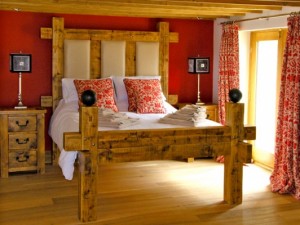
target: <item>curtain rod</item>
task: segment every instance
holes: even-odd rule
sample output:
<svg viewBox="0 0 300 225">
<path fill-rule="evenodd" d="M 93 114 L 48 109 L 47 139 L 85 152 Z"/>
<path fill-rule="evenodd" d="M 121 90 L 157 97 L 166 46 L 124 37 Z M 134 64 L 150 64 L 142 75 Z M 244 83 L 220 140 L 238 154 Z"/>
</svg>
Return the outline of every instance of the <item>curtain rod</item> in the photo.
<svg viewBox="0 0 300 225">
<path fill-rule="evenodd" d="M 285 16 L 291 15 L 290 16 L 300 15 L 300 10 L 299 12 L 295 12 L 287 13 L 272 15 L 268 16 L 264 16 L 252 18 L 247 19 L 235 20 L 233 20 L 219 23 L 222 25 L 223 24 L 228 24 L 232 23 L 243 22 L 255 20 L 266 19 Z"/>
</svg>

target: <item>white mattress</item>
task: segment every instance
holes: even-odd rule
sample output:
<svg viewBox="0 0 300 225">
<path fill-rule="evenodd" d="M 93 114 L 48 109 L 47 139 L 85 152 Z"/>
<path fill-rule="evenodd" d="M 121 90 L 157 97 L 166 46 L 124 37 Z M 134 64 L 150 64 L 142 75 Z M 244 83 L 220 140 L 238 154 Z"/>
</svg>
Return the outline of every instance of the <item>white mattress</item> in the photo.
<svg viewBox="0 0 300 225">
<path fill-rule="evenodd" d="M 64 177 L 68 180 L 72 180 L 73 176 L 74 168 L 74 163 L 77 156 L 76 150 L 72 151 L 64 151 L 63 146 L 63 132 L 75 132 L 79 131 L 79 123 L 78 102 L 76 101 L 65 103 L 64 100 L 61 100 L 50 121 L 49 134 L 57 145 L 61 152 L 59 159 L 59 166 L 61 167 Z M 165 116 L 165 114 L 140 114 L 129 112 L 125 112 L 129 117 L 136 118 L 140 118 L 140 122 L 138 124 L 128 127 L 121 129 L 124 130 L 150 129 L 159 128 L 168 128 L 183 127 L 178 125 L 165 124 L 157 122 L 159 119 Z M 203 120 L 200 126 L 221 126 L 220 124 L 210 120 Z M 167 103 L 166 102 L 165 106 L 167 113 L 171 113 L 177 110 Z M 105 127 L 98 127 L 99 130 L 113 130 L 113 128 Z"/>
</svg>

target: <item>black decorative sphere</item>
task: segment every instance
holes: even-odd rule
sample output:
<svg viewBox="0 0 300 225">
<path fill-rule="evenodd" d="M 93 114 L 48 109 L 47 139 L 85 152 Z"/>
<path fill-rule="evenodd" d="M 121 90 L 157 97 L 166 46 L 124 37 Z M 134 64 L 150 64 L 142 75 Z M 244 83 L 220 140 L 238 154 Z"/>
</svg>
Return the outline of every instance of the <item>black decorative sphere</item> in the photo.
<svg viewBox="0 0 300 225">
<path fill-rule="evenodd" d="M 90 106 L 94 105 L 94 104 L 96 101 L 96 96 L 94 91 L 90 90 L 86 90 L 82 92 L 81 97 L 82 103 L 86 106 Z"/>
<path fill-rule="evenodd" d="M 242 97 L 242 94 L 240 90 L 238 89 L 231 89 L 229 92 L 229 96 L 230 100 L 234 103 L 236 103 L 240 101 Z"/>
</svg>

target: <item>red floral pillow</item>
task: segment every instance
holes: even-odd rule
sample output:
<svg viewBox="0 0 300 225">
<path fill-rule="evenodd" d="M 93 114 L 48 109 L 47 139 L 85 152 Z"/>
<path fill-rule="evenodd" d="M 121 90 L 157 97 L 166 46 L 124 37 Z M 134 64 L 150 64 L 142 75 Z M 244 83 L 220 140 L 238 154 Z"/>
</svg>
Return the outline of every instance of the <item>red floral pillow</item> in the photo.
<svg viewBox="0 0 300 225">
<path fill-rule="evenodd" d="M 114 98 L 114 92 L 112 79 L 108 78 L 106 79 L 101 79 L 81 80 L 74 80 L 74 84 L 76 88 L 78 95 L 79 100 L 79 104 L 82 105 L 81 96 L 82 92 L 89 89 L 92 90 L 96 93 L 96 106 L 102 108 L 107 108 L 111 109 L 116 112 L 118 111 Z"/>
<path fill-rule="evenodd" d="M 162 94 L 160 81 L 157 79 L 124 79 L 124 83 L 127 91 L 128 97 L 129 107 L 128 111 L 135 111 L 138 113 L 165 113 L 165 107 L 164 109 Z"/>
</svg>

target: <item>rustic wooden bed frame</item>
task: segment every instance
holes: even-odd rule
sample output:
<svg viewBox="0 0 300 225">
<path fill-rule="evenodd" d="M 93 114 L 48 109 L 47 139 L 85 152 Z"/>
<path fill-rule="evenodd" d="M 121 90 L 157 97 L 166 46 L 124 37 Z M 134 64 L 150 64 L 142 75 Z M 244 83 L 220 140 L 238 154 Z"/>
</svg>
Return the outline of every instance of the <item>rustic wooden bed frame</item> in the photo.
<svg viewBox="0 0 300 225">
<path fill-rule="evenodd" d="M 209 149 L 225 157 L 224 168 L 224 201 L 230 204 L 238 204 L 242 203 L 242 192 L 243 164 L 246 160 L 251 145 L 242 141 L 245 140 L 255 140 L 255 127 L 244 127 L 243 120 L 244 105 L 236 103 L 226 103 L 226 126 L 216 127 L 163 129 L 139 130 L 134 130 L 98 131 L 98 109 L 95 107 L 80 107 L 80 131 L 64 133 L 64 150 L 71 151 L 75 149 L 79 151 L 79 218 L 82 222 L 93 221 L 97 220 L 97 191 L 98 163 L 122 162 L 133 161 L 183 159 L 201 156 L 202 152 Z"/>
<path fill-rule="evenodd" d="M 96 221 L 98 163 L 122 162 L 131 161 L 176 159 L 177 160 L 195 157 L 201 157 L 205 151 L 212 151 L 216 154 L 225 156 L 224 171 L 224 201 L 230 204 L 240 204 L 242 200 L 242 168 L 251 146 L 242 140 L 255 140 L 255 127 L 244 127 L 243 119 L 244 105 L 240 104 L 226 103 L 226 126 L 214 127 L 141 130 L 118 131 L 98 131 L 98 109 L 94 107 L 80 107 L 80 123 L 79 132 L 69 132 L 64 134 L 64 147 L 65 151 L 79 150 L 79 219 L 83 222 Z M 178 42 L 178 34 L 170 32 L 168 23 L 164 22 L 158 23 L 158 32 L 132 31 L 93 30 L 83 29 L 64 29 L 64 18 L 53 18 L 52 28 L 41 28 L 41 39 L 52 39 L 52 54 L 53 96 L 44 96 L 44 100 L 55 109 L 62 96 L 62 79 L 64 75 L 64 39 L 81 40 L 91 40 L 90 78 L 101 78 L 101 58 L 99 54 L 101 47 L 101 40 L 126 40 L 126 76 L 135 76 L 135 42 L 142 41 L 159 42 L 159 74 L 161 75 L 162 89 L 165 95 L 168 96 L 169 42 Z M 57 159 L 58 151 L 54 148 L 54 160 Z"/>
</svg>

